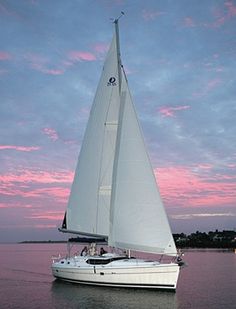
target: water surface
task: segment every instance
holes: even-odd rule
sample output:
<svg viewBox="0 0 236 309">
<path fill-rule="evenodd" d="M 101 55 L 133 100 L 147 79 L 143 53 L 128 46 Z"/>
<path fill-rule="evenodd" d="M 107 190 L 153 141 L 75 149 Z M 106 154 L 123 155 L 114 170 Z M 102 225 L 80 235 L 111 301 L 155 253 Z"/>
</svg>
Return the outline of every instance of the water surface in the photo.
<svg viewBox="0 0 236 309">
<path fill-rule="evenodd" d="M 54 308 L 97 308 L 102 309 L 125 308 L 147 308 L 180 309 L 184 308 L 209 309 L 218 309 L 222 308 L 226 309 L 235 308 L 236 298 L 236 256 L 233 252 L 227 251 L 204 250 L 200 251 L 186 251 L 184 259 L 188 263 L 188 267 L 182 269 L 180 275 L 176 293 L 161 291 L 153 291 L 118 288 L 110 288 L 86 286 L 62 282 L 54 279 L 51 274 L 51 256 L 58 253 L 66 252 L 66 244 L 16 244 L 12 245 L 0 245 L 0 258 L 1 262 L 0 279 L 0 309 L 19 308 L 45 308 L 49 309 Z"/>
</svg>

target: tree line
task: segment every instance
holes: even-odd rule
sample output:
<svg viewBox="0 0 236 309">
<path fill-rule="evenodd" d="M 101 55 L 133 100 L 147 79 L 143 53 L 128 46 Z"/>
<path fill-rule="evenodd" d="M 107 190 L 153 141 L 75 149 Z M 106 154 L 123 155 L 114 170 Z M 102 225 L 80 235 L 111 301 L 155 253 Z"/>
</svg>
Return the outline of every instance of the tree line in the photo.
<svg viewBox="0 0 236 309">
<path fill-rule="evenodd" d="M 201 232 L 197 231 L 194 233 L 189 234 L 191 235 L 187 235 L 183 233 L 177 234 L 173 234 L 174 239 L 177 247 L 181 248 L 185 247 L 196 248 L 232 248 L 232 249 L 236 248 L 236 231 L 226 230 L 221 231 L 215 230 L 216 231 L 211 231 L 207 233 L 205 232 Z"/>
</svg>

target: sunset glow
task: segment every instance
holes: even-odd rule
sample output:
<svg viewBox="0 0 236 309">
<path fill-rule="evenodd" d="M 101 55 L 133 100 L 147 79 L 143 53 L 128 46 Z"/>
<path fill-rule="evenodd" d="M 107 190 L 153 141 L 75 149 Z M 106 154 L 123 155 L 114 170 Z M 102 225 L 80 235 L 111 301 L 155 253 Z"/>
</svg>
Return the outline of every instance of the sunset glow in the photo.
<svg viewBox="0 0 236 309">
<path fill-rule="evenodd" d="M 1 93 L 0 118 L 0 242 L 23 240 L 31 235 L 36 239 L 45 238 L 58 239 L 64 237 L 56 230 L 62 223 L 86 126 L 105 56 L 109 48 L 113 30 L 112 20 L 123 10 L 125 15 L 120 23 L 120 36 L 122 63 L 129 80 L 129 85 L 161 195 L 174 232 L 193 232 L 197 230 L 224 229 L 236 229 L 236 148 L 235 91 L 236 87 L 235 66 L 236 5 L 234 1 L 200 1 L 196 3 L 159 1 L 122 1 L 93 1 L 93 8 L 85 1 L 58 1 L 56 6 L 50 1 L 3 1 L 0 5 L 0 29 L 2 46 L 0 50 L 0 87 Z"/>
</svg>

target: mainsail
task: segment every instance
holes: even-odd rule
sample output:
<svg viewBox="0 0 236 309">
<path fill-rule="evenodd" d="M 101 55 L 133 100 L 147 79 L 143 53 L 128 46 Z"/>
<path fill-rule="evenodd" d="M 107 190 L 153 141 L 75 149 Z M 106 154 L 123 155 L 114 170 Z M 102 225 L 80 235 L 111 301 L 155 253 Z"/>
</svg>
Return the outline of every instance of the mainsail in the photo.
<svg viewBox="0 0 236 309">
<path fill-rule="evenodd" d="M 102 236 L 108 237 L 108 244 L 111 246 L 139 251 L 171 255 L 176 255 L 176 249 L 167 218 L 156 183 L 152 167 L 148 157 L 143 138 L 128 86 L 127 80 L 120 59 L 118 29 L 118 24 L 116 19 L 116 30 L 104 66 L 91 111 L 73 182 L 67 209 L 67 213 L 62 230 L 74 232 L 85 235 Z"/>
<path fill-rule="evenodd" d="M 110 202 L 112 173 L 115 149 L 117 130 L 119 103 L 118 70 L 118 63 L 116 49 L 116 37 L 114 36 L 106 59 L 89 118 L 73 182 L 66 215 L 66 228 L 67 230 L 89 235 L 95 235 L 108 236 L 109 230 Z"/>
</svg>

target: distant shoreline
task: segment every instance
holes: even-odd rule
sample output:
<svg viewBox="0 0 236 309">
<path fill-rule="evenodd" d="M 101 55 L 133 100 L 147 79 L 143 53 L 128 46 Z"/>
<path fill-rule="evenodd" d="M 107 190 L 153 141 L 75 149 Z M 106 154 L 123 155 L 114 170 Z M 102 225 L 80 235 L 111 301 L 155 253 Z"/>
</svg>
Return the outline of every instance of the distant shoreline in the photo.
<svg viewBox="0 0 236 309">
<path fill-rule="evenodd" d="M 177 248 L 187 250 L 199 250 L 197 249 L 204 250 L 204 249 L 211 250 L 220 250 L 218 249 L 225 250 L 236 250 L 236 231 L 225 230 L 221 231 L 215 230 L 216 231 L 211 231 L 207 233 L 198 231 L 189 235 L 183 233 L 179 234 L 172 234 Z M 67 240 L 24 240 L 16 243 L 20 244 L 58 244 L 67 243 Z M 80 237 L 76 237 L 74 238 L 70 238 L 69 241 L 75 243 L 81 244 L 90 242 L 97 242 L 97 239 L 92 238 Z M 100 243 L 105 245 L 105 239 Z"/>
<path fill-rule="evenodd" d="M 67 241 L 63 240 L 57 240 L 59 241 L 55 240 L 56 241 L 52 240 L 45 240 L 47 241 L 43 240 L 39 240 L 41 241 L 22 241 L 17 243 L 20 244 L 39 244 L 48 243 L 46 244 L 51 243 L 67 243 Z"/>
<path fill-rule="evenodd" d="M 179 247 L 177 245 L 177 249 L 181 249 L 181 250 L 189 252 L 200 251 L 234 251 L 236 248 L 230 247 L 181 247 L 183 246 Z M 19 244 L 65 244 L 68 242 L 66 241 L 61 240 L 57 241 L 53 241 L 50 240 L 46 241 L 23 241 L 16 243 Z M 77 242 L 78 245 L 83 244 L 83 242 Z"/>
</svg>

